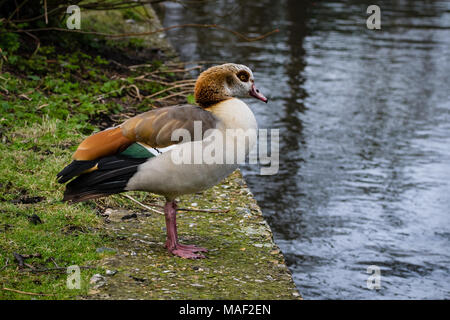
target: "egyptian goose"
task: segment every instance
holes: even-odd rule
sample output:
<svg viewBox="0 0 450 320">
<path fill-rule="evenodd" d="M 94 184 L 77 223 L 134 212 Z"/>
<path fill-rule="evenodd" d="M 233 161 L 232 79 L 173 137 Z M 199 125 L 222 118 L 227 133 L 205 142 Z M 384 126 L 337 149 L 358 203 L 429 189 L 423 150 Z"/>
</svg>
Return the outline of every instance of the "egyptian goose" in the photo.
<svg viewBox="0 0 450 320">
<path fill-rule="evenodd" d="M 203 191 L 215 185 L 225 178 L 237 168 L 238 164 L 203 163 L 197 164 L 182 163 L 178 164 L 173 161 L 173 152 L 179 152 L 183 146 L 205 141 L 206 135 L 188 142 L 178 140 L 172 142 L 172 133 L 176 129 L 185 129 L 194 136 L 194 123 L 200 121 L 203 134 L 209 129 L 225 130 L 230 129 L 258 129 L 254 115 L 247 105 L 236 97 L 253 97 L 267 103 L 268 99 L 256 89 L 252 72 L 249 68 L 243 65 L 229 63 L 212 67 L 201 73 L 195 84 L 194 95 L 198 106 L 186 104 L 160 108 L 143 113 L 127 120 L 120 125 L 97 133 L 85 139 L 79 146 L 73 156 L 73 161 L 57 174 L 58 182 L 64 183 L 76 177 L 66 185 L 63 201 L 78 202 L 128 191 L 147 191 L 164 196 L 166 200 L 164 210 L 167 229 L 167 238 L 165 246 L 171 254 L 184 258 L 205 258 L 200 252 L 207 252 L 206 248 L 201 248 L 194 245 L 185 245 L 178 242 L 176 219 L 176 196 Z M 216 142 L 210 138 L 209 145 Z"/>
</svg>

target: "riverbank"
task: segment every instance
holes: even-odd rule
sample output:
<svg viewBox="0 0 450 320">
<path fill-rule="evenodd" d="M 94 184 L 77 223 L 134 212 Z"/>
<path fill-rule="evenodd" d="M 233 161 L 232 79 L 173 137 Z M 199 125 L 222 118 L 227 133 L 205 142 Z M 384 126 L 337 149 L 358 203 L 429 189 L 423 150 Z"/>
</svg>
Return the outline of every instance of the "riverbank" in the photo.
<svg viewBox="0 0 450 320">
<path fill-rule="evenodd" d="M 263 218 L 260 209 L 238 170 L 221 184 L 201 194 L 180 197 L 179 206 L 189 211 L 180 211 L 177 215 L 181 242 L 194 243 L 208 248 L 207 259 L 193 260 L 175 258 L 167 254 L 164 248 L 165 236 L 165 224 L 163 215 L 137 207 L 131 210 L 115 209 L 106 209 L 104 215 L 109 222 L 105 227 L 116 239 L 112 247 L 104 250 L 115 252 L 101 260 L 100 264 L 104 271 L 98 285 L 89 291 L 88 299 L 295 299 L 299 296 L 280 250 L 273 242 L 271 230 Z M 158 206 L 163 205 L 162 199 L 158 198 L 152 204 Z M 212 211 L 208 212 L 195 211 L 196 209 Z"/>
<path fill-rule="evenodd" d="M 181 240 L 209 248 L 208 259 L 188 260 L 171 257 L 163 247 L 165 234 L 164 217 L 155 211 L 163 203 L 161 198 L 150 194 L 134 192 L 129 195 L 153 209 L 148 211 L 122 195 L 74 205 L 61 203 L 63 187 L 55 182 L 55 175 L 70 159 L 71 154 L 84 137 L 150 108 L 193 100 L 186 91 L 192 88 L 192 82 L 180 68 L 173 51 L 159 33 L 145 40 L 103 41 L 91 36 L 76 39 L 81 46 L 63 47 L 59 44 L 42 45 L 36 52 L 11 50 L 2 67 L 0 82 L 1 105 L 0 186 L 2 193 L 0 201 L 0 299 L 298 299 L 299 295 L 279 249 L 273 242 L 272 233 L 238 170 L 222 184 L 203 193 L 181 197 L 179 207 L 185 210 L 178 214 Z M 100 26 L 118 32 L 157 30 L 160 25 L 152 9 L 148 8 L 145 13 L 134 10 L 114 13 L 114 26 L 108 26 L 109 14 L 99 12 L 82 18 L 88 27 Z M 66 266 L 77 265 L 81 267 L 81 289 L 68 289 L 66 283 Z M 18 40 L 12 34 L 9 41 L 13 44 Z M 187 85 L 172 88 L 181 82 Z"/>
</svg>

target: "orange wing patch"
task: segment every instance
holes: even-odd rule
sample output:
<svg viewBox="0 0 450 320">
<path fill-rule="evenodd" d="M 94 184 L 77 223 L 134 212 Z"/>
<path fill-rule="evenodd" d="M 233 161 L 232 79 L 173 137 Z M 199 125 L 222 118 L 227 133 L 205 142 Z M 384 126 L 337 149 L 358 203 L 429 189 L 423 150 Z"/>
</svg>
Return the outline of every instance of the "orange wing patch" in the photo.
<svg viewBox="0 0 450 320">
<path fill-rule="evenodd" d="M 111 155 L 124 151 L 127 147 L 131 145 L 134 141 L 124 136 L 120 127 L 117 127 L 109 129 L 97 133 L 87 138 L 81 143 L 76 151 L 73 156 L 73 159 L 78 161 L 85 160 L 92 160 Z"/>
<path fill-rule="evenodd" d="M 139 142 L 155 148 L 162 148 L 179 142 L 177 141 L 172 141 L 171 137 L 173 130 L 182 128 L 189 131 L 194 138 L 194 121 L 202 121 L 203 134 L 208 129 L 215 128 L 218 120 L 212 113 L 196 106 L 190 105 L 182 105 L 178 106 L 166 107 L 149 111 L 129 119 L 120 126 L 102 131 L 87 138 L 81 143 L 72 158 L 79 161 L 94 160 L 103 157 L 116 154 L 121 152 L 135 142 Z"/>
</svg>

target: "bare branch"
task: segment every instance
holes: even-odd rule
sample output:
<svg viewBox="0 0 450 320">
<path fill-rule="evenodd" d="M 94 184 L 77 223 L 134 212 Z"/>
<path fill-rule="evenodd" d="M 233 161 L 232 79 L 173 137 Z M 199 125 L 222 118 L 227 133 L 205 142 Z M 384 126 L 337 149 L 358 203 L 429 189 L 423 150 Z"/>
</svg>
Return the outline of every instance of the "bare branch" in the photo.
<svg viewBox="0 0 450 320">
<path fill-rule="evenodd" d="M 2 289 L 4 290 L 13 292 L 27 295 L 44 296 L 51 296 L 52 294 L 37 293 L 29 292 L 22 291 L 14 289 L 3 287 Z"/>
<path fill-rule="evenodd" d="M 96 35 L 101 36 L 112 38 L 122 38 L 133 37 L 146 36 L 175 29 L 182 28 L 200 28 L 217 29 L 225 31 L 233 34 L 239 38 L 244 41 L 251 42 L 261 40 L 275 33 L 279 32 L 279 29 L 275 29 L 262 35 L 255 37 L 248 37 L 238 32 L 219 25 L 213 24 L 183 24 L 179 25 L 175 25 L 148 32 L 128 33 L 114 34 L 101 32 L 91 31 L 85 31 L 74 29 L 67 29 L 55 27 L 51 27 L 28 29 L 8 30 L 4 32 L 22 33 L 31 32 L 40 32 L 49 31 L 68 32 L 86 34 Z"/>
<path fill-rule="evenodd" d="M 157 213 L 163 215 L 164 215 L 164 213 L 158 210 L 152 208 L 142 203 L 130 196 L 126 194 L 123 194 L 121 195 L 129 199 L 146 209 Z"/>
</svg>

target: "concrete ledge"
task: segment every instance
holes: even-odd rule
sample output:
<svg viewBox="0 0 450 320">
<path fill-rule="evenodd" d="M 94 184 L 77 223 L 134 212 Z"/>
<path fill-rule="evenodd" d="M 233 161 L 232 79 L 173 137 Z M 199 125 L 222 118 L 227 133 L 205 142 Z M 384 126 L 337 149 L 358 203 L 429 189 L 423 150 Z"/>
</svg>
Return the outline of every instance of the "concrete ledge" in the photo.
<svg viewBox="0 0 450 320">
<path fill-rule="evenodd" d="M 165 223 L 163 215 L 141 211 L 139 206 L 135 212 L 138 218 L 122 220 L 123 216 L 129 215 L 131 211 L 107 209 L 106 213 L 110 222 L 104 225 L 116 238 L 113 248 L 105 249 L 105 257 L 101 262 L 104 272 L 100 281 L 94 279 L 88 299 L 301 299 L 279 248 L 274 244 L 271 231 L 239 171 L 236 171 L 221 184 L 203 193 L 181 197 L 179 204 L 180 208 L 224 209 L 229 211 L 214 213 L 181 211 L 178 215 L 178 225 L 181 241 L 200 245 L 208 248 L 207 259 L 197 260 L 187 260 L 172 256 L 164 249 L 165 235 Z"/>
</svg>

